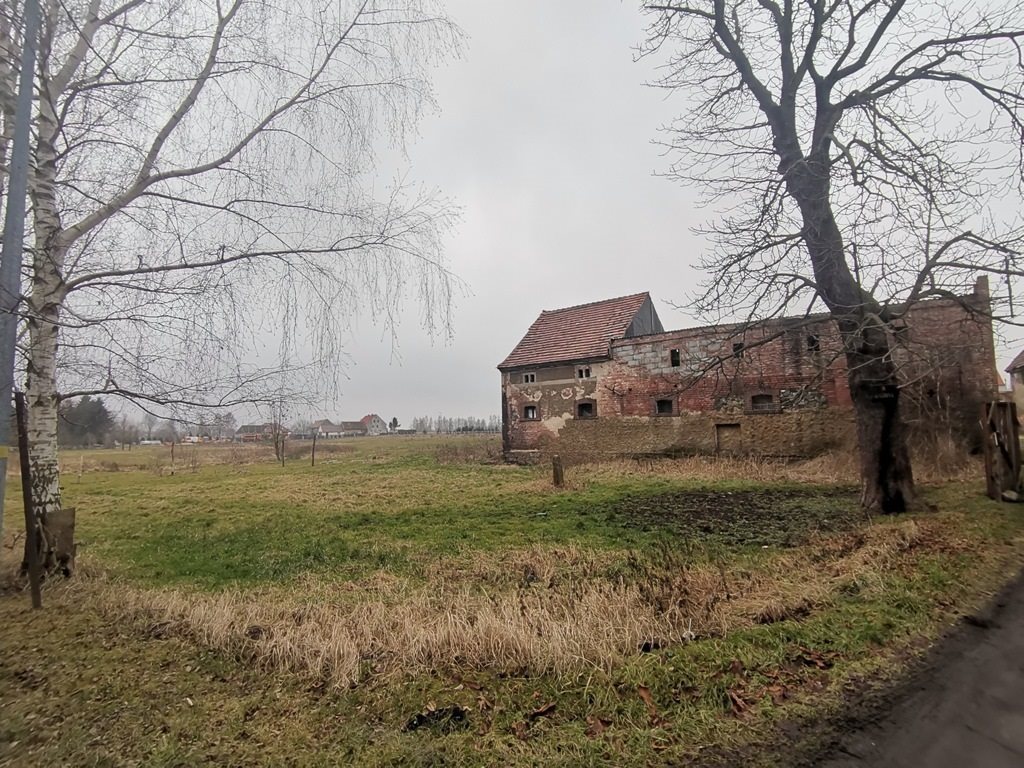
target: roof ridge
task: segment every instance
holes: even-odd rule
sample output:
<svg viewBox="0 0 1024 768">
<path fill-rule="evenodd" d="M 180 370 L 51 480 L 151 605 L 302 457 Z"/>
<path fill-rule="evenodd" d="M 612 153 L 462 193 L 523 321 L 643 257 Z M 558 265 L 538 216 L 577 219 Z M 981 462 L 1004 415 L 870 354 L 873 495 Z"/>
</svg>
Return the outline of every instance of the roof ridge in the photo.
<svg viewBox="0 0 1024 768">
<path fill-rule="evenodd" d="M 607 299 L 593 301 L 575 305 L 548 310 L 542 310 L 541 315 L 553 314 L 566 311 L 575 310 L 587 307 L 630 299 L 641 297 L 649 298 L 651 294 L 647 291 L 637 293 L 624 295 Z"/>
</svg>

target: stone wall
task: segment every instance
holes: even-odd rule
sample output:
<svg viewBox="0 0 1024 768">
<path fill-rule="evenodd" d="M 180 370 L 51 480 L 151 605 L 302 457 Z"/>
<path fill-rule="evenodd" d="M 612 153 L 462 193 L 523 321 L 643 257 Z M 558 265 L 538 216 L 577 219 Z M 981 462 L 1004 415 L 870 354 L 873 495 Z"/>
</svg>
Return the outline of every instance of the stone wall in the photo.
<svg viewBox="0 0 1024 768">
<path fill-rule="evenodd" d="M 791 413 L 763 414 L 741 414 L 724 417 L 711 414 L 689 414 L 671 417 L 663 416 L 608 418 L 567 422 L 561 430 L 558 439 L 546 441 L 539 449 L 544 456 L 558 452 L 569 464 L 627 456 L 710 454 L 786 457 L 813 456 L 850 443 L 855 439 L 852 412 L 847 409 L 824 408 Z"/>
</svg>

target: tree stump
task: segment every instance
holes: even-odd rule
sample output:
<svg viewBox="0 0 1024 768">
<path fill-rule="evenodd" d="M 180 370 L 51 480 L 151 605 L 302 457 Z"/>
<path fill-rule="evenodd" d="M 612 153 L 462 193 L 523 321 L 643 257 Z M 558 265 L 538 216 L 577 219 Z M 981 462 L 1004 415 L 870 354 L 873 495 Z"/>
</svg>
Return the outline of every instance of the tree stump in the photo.
<svg viewBox="0 0 1024 768">
<path fill-rule="evenodd" d="M 560 455 L 554 455 L 552 458 L 553 480 L 554 487 L 562 487 L 564 484 L 564 468 Z"/>
</svg>

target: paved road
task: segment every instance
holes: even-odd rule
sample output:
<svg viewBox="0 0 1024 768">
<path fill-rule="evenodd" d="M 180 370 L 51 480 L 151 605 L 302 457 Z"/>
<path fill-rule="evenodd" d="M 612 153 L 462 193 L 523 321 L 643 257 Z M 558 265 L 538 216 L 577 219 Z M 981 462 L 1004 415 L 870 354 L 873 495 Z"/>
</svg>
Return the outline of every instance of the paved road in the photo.
<svg viewBox="0 0 1024 768">
<path fill-rule="evenodd" d="M 943 649 L 925 677 L 882 720 L 859 733 L 849 735 L 838 753 L 822 764 L 822 768 L 861 768 L 868 766 L 883 768 L 1024 768 L 1024 575 L 1000 597 L 989 614 L 965 625 L 964 630 Z"/>
</svg>

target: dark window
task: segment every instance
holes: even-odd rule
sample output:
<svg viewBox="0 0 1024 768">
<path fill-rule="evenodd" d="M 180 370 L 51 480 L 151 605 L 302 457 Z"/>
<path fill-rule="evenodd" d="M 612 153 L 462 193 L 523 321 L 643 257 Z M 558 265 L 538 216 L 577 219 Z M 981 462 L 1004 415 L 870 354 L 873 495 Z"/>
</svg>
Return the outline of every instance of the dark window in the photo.
<svg viewBox="0 0 1024 768">
<path fill-rule="evenodd" d="M 670 352 L 670 362 L 672 367 L 679 367 L 681 363 L 680 349 L 671 349 Z"/>
<path fill-rule="evenodd" d="M 588 367 L 580 367 L 577 372 L 578 378 L 591 378 L 591 369 Z"/>
<path fill-rule="evenodd" d="M 594 418 L 596 415 L 596 411 L 594 403 L 590 402 L 581 402 L 577 404 L 577 417 L 581 419 L 590 418 Z"/>
<path fill-rule="evenodd" d="M 529 420 L 534 420 L 538 418 L 537 407 L 532 405 L 524 406 L 524 419 Z"/>
<path fill-rule="evenodd" d="M 656 413 L 662 415 L 671 415 L 674 411 L 672 399 L 660 399 L 656 401 Z"/>
<path fill-rule="evenodd" d="M 745 347 L 745 342 L 734 342 L 732 345 L 732 350 L 734 355 L 741 355 Z"/>
<path fill-rule="evenodd" d="M 757 411 L 772 410 L 774 409 L 774 402 L 771 394 L 758 394 L 751 397 L 751 410 Z"/>
<path fill-rule="evenodd" d="M 536 373 L 523 373 L 523 383 L 534 383 L 536 380 Z"/>
<path fill-rule="evenodd" d="M 813 334 L 807 335 L 807 349 L 810 351 L 820 351 L 820 340 L 818 336 Z"/>
</svg>

